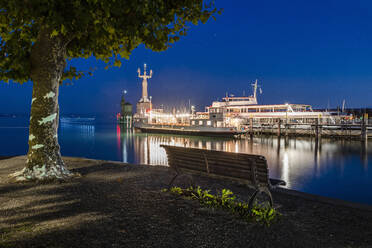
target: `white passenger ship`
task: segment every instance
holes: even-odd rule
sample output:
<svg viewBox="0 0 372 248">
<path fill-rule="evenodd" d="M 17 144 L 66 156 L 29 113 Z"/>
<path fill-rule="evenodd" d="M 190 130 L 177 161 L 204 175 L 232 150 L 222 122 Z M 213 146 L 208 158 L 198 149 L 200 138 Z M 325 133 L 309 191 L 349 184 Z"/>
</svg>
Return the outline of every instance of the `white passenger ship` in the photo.
<svg viewBox="0 0 372 248">
<path fill-rule="evenodd" d="M 217 126 L 222 125 L 235 125 L 233 126 L 248 124 L 249 122 L 260 123 L 272 123 L 281 120 L 290 123 L 314 123 L 316 119 L 320 120 L 323 122 L 335 122 L 335 117 L 329 112 L 317 111 L 313 111 L 311 105 L 299 104 L 291 104 L 287 103 L 283 104 L 261 105 L 258 105 L 257 100 L 257 90 L 258 86 L 257 81 L 253 85 L 253 96 L 241 97 L 227 96 L 222 99 L 222 101 L 214 101 L 211 106 L 207 107 L 206 111 L 209 115 L 218 119 L 216 123 Z"/>
<path fill-rule="evenodd" d="M 142 86 L 142 97 L 137 104 L 137 112 L 134 116 L 134 127 L 144 132 L 153 132 L 202 135 L 217 135 L 230 136 L 242 133 L 250 126 L 259 124 L 286 123 L 307 123 L 312 124 L 317 120 L 323 122 L 334 122 L 334 117 L 328 112 L 313 111 L 311 105 L 297 104 L 289 104 L 259 105 L 257 101 L 257 91 L 258 87 L 257 80 L 253 85 L 253 95 L 246 97 L 225 96 L 221 101 L 214 101 L 211 106 L 206 107 L 206 112 L 195 112 L 193 107 L 187 112 L 172 111 L 174 113 L 165 113 L 163 109 L 152 109 L 151 97 L 147 97 L 147 79 L 151 78 L 152 70 L 148 76 L 145 66 L 144 74 L 142 76 L 139 69 L 139 77 L 143 79 Z"/>
</svg>

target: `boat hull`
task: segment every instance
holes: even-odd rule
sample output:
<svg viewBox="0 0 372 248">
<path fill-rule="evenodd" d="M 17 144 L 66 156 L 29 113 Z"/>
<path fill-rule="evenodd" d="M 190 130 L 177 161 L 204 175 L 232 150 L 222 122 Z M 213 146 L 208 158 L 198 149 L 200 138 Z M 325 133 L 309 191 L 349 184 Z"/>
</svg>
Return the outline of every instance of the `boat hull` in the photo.
<svg viewBox="0 0 372 248">
<path fill-rule="evenodd" d="M 175 127 L 167 126 L 163 127 L 159 126 L 151 126 L 142 125 L 138 126 L 134 126 L 135 130 L 145 133 L 161 133 L 166 134 L 189 135 L 198 136 L 221 137 L 228 137 L 233 138 L 241 134 L 241 132 L 235 131 L 237 130 L 227 128 L 223 129 L 222 128 L 218 129 L 214 128 L 202 128 L 198 129 L 190 127 Z"/>
</svg>

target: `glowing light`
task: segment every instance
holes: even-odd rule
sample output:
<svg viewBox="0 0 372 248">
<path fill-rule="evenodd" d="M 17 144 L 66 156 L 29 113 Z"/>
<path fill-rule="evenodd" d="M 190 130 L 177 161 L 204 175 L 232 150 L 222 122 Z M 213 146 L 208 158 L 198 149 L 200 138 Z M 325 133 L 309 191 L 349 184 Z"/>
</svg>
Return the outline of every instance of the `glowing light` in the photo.
<svg viewBox="0 0 372 248">
<path fill-rule="evenodd" d="M 288 153 L 286 150 L 283 155 L 282 165 L 283 164 L 282 175 L 283 181 L 284 179 L 287 183 L 287 186 L 290 187 L 291 183 L 290 185 L 289 174 L 289 158 Z"/>
</svg>

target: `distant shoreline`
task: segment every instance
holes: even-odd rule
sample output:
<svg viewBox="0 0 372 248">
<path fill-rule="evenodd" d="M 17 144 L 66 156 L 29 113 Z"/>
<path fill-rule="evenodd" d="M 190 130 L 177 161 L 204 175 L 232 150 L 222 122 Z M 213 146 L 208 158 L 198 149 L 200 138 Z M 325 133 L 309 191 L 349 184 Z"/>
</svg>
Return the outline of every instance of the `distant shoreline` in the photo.
<svg viewBox="0 0 372 248">
<path fill-rule="evenodd" d="M 0 160 L 8 159 L 14 157 L 18 156 L 20 155 L 6 156 L 1 156 L 0 154 Z"/>
</svg>

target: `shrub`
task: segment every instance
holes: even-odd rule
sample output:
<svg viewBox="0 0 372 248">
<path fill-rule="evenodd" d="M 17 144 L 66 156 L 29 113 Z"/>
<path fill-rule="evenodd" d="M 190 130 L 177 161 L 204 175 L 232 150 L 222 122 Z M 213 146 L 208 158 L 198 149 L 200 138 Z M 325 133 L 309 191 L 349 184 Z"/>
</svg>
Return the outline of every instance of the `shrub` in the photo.
<svg viewBox="0 0 372 248">
<path fill-rule="evenodd" d="M 195 188 L 191 187 L 184 189 L 177 187 L 172 187 L 169 191 L 172 193 L 186 197 L 186 198 L 196 200 L 203 206 L 215 209 L 220 209 L 228 211 L 232 213 L 249 222 L 256 222 L 264 225 L 269 226 L 278 219 L 281 214 L 276 210 L 270 206 L 254 203 L 252 208 L 250 210 L 247 202 L 240 202 L 236 200 L 236 196 L 234 196 L 233 192 L 227 189 L 223 189 L 221 192 L 216 195 L 211 194 L 209 190 L 202 190 L 199 186 Z M 161 191 L 167 191 L 166 189 Z"/>
</svg>

